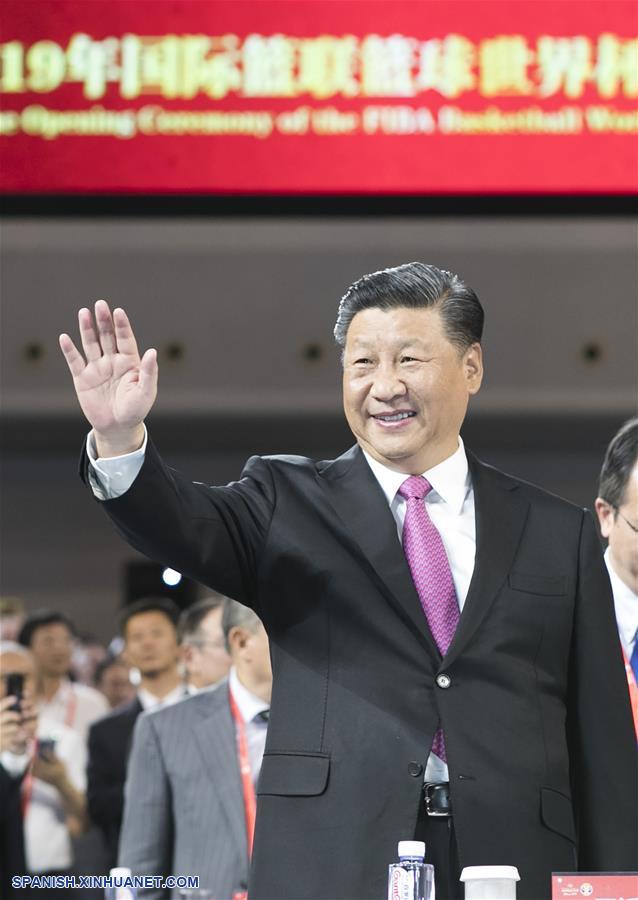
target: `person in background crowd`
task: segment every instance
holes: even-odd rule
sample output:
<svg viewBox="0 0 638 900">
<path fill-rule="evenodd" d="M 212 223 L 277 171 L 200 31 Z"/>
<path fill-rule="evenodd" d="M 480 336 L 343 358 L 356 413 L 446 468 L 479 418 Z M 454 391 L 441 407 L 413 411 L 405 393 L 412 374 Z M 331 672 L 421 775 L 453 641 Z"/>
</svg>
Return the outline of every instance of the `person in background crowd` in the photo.
<svg viewBox="0 0 638 900">
<path fill-rule="evenodd" d="M 68 676 L 70 671 L 74 637 L 74 628 L 70 620 L 61 613 L 45 609 L 40 609 L 28 615 L 18 635 L 18 641 L 32 652 L 36 667 L 36 699 L 40 713 L 48 720 L 57 722 L 75 730 L 85 739 L 90 725 L 109 710 L 106 699 L 94 688 L 71 681 Z"/>
<path fill-rule="evenodd" d="M 605 559 L 611 582 L 619 634 L 624 656 L 635 729 L 638 739 L 638 491 L 638 417 L 625 422 L 608 446 L 600 474 L 598 492 L 595 505 L 602 536 L 608 541 Z"/>
<path fill-rule="evenodd" d="M 36 739 L 32 754 L 28 754 L 26 744 L 23 753 L 10 760 L 9 755 L 2 754 L 2 766 L 15 778 L 22 777 L 21 801 L 24 814 L 24 840 L 27 870 L 29 874 L 70 874 L 73 864 L 72 837 L 81 834 L 87 826 L 85 786 L 86 749 L 84 739 L 76 730 L 40 712 L 37 721 Z M 24 646 L 7 642 L 0 644 L 0 667 L 3 673 L 13 672 L 23 674 L 25 681 L 25 694 L 30 697 L 36 683 L 36 669 L 33 656 Z M 37 897 L 60 897 L 59 891 L 38 890 Z"/>
<path fill-rule="evenodd" d="M 26 875 L 22 803 L 22 787 L 30 759 L 31 747 L 37 724 L 37 718 L 30 691 L 30 685 L 26 685 L 21 698 L 7 694 L 7 676 L 17 672 L 23 674 L 19 660 L 17 671 L 12 662 L 23 652 L 21 646 L 9 641 L 0 641 L 0 899 L 9 900 L 19 897 L 24 900 L 26 891 L 14 889 L 11 883 L 12 875 Z"/>
<path fill-rule="evenodd" d="M 96 669 L 100 662 L 104 660 L 108 654 L 106 647 L 91 634 L 81 634 L 76 636 L 72 654 L 71 670 L 74 681 L 96 688 L 95 679 Z"/>
<path fill-rule="evenodd" d="M 23 624 L 25 615 L 24 610 L 24 604 L 21 598 L 14 596 L 2 596 L 0 599 L 0 640 L 7 641 L 16 641 L 19 632 Z"/>
<path fill-rule="evenodd" d="M 199 877 L 201 888 L 209 889 L 214 897 L 227 898 L 246 890 L 255 811 L 255 787 L 260 771 L 265 744 L 272 683 L 268 640 L 264 627 L 255 613 L 231 599 L 224 599 L 223 632 L 232 663 L 228 678 L 211 690 L 202 691 L 171 708 L 141 716 L 136 725 L 126 785 L 124 817 L 118 863 L 131 869 L 134 875 L 190 873 Z M 168 900 L 170 890 L 144 890 L 144 900 Z"/>
<path fill-rule="evenodd" d="M 173 703 L 187 695 L 179 673 L 179 651 L 177 633 L 179 610 L 167 597 L 147 597 L 124 608 L 121 618 L 121 629 L 124 642 L 124 660 L 140 672 L 140 682 L 135 699 L 93 724 L 89 732 L 88 805 L 91 818 L 103 830 L 111 863 L 115 863 L 123 809 L 123 794 L 131 737 L 136 719 L 142 711 Z"/>
<path fill-rule="evenodd" d="M 183 611 L 180 617 L 178 632 L 186 674 L 187 684 L 197 690 L 212 686 L 227 676 L 231 663 L 225 644 L 222 628 L 222 618 L 224 598 L 222 595 L 210 595 L 192 605 Z"/>
<path fill-rule="evenodd" d="M 106 698 L 111 708 L 114 709 L 132 701 L 135 695 L 135 689 L 130 680 L 130 670 L 128 665 L 120 655 L 115 657 L 108 655 L 96 666 L 95 677 L 95 686 Z"/>
</svg>

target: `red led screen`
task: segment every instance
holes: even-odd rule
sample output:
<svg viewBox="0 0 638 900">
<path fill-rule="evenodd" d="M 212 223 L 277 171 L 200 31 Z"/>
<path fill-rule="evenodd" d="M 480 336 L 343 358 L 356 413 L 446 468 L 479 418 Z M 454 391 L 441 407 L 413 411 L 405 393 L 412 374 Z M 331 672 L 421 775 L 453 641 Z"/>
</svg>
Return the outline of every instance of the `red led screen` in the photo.
<svg viewBox="0 0 638 900">
<path fill-rule="evenodd" d="M 635 193 L 638 181 L 638 75 L 637 4 L 632 0 L 334 0 L 47 0 L 3 0 L 0 42 L 0 187 L 10 193 L 273 194 L 369 194 Z"/>
</svg>

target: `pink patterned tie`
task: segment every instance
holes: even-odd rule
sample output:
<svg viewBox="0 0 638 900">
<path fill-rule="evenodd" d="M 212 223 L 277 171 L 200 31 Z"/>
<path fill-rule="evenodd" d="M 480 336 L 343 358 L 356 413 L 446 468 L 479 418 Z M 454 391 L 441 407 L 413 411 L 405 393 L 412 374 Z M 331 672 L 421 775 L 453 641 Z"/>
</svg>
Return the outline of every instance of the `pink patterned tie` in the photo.
<svg viewBox="0 0 638 900">
<path fill-rule="evenodd" d="M 403 547 L 416 589 L 432 635 L 442 656 L 446 654 L 451 643 L 460 617 L 459 606 L 448 560 L 441 536 L 429 517 L 424 499 L 433 487 L 423 476 L 411 476 L 403 482 L 398 492 L 407 502 L 406 514 L 403 529 Z M 434 737 L 432 751 L 446 763 L 447 759 L 442 728 L 439 727 Z"/>
</svg>

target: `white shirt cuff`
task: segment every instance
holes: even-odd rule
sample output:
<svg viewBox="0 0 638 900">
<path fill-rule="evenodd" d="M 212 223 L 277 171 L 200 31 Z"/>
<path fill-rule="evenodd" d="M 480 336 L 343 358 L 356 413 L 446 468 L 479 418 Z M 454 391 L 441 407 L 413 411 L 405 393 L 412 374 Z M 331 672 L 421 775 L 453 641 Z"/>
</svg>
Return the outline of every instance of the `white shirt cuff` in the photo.
<svg viewBox="0 0 638 900">
<path fill-rule="evenodd" d="M 109 500 L 114 499 L 126 493 L 133 484 L 143 465 L 148 437 L 145 425 L 143 445 L 137 450 L 130 453 L 108 458 L 98 458 L 93 430 L 89 434 L 87 440 L 87 454 L 90 462 L 89 481 L 94 494 L 99 500 Z"/>
</svg>

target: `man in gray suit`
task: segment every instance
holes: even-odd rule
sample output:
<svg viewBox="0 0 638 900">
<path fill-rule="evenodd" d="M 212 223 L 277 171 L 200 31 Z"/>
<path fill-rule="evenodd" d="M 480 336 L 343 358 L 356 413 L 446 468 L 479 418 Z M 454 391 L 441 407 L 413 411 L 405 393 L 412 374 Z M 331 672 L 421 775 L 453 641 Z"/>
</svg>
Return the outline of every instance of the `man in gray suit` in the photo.
<svg viewBox="0 0 638 900">
<path fill-rule="evenodd" d="M 136 723 L 125 791 L 125 806 L 119 853 L 119 865 L 129 867 L 134 875 L 194 875 L 200 878 L 200 887 L 210 889 L 215 897 L 227 899 L 247 889 L 249 861 L 255 803 L 254 787 L 260 770 L 266 735 L 272 680 L 268 641 L 263 625 L 254 612 L 232 600 L 225 600 L 222 624 L 226 644 L 232 663 L 229 677 L 212 690 L 206 690 L 175 705 L 142 715 Z M 153 900 L 167 900 L 170 890 L 146 889 L 140 895 Z"/>
</svg>

